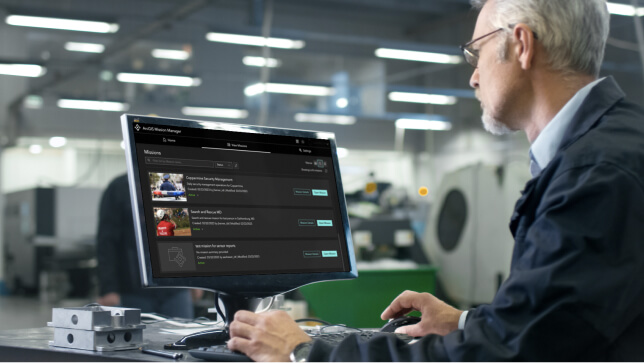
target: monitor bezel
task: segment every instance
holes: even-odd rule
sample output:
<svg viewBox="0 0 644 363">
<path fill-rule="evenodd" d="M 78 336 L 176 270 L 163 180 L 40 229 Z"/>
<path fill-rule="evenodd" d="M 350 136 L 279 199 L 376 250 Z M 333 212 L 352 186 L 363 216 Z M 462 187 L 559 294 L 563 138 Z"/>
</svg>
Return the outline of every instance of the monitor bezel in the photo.
<svg viewBox="0 0 644 363">
<path fill-rule="evenodd" d="M 334 133 L 280 128 L 209 121 L 204 121 L 129 114 L 122 114 L 121 119 L 130 191 L 137 245 L 137 251 L 142 283 L 143 287 L 166 287 L 199 288 L 235 295 L 254 297 L 264 297 L 286 292 L 314 282 L 357 278 L 358 274 L 351 235 L 344 191 L 342 185 Z M 146 231 L 140 173 L 134 140 L 134 129 L 135 117 L 141 123 L 168 126 L 215 130 L 322 139 L 330 140 L 340 214 L 343 226 L 342 230 L 346 239 L 350 270 L 345 272 L 320 272 L 242 275 L 179 277 L 165 278 L 153 276 L 149 251 L 149 241 Z"/>
</svg>

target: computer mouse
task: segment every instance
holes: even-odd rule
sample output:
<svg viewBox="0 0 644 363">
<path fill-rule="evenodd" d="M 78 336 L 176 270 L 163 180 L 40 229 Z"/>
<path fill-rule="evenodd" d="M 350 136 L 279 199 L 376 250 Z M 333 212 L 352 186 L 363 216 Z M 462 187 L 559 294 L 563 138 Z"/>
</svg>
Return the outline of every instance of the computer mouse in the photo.
<svg viewBox="0 0 644 363">
<path fill-rule="evenodd" d="M 398 328 L 403 326 L 415 324 L 420 322 L 421 318 L 414 316 L 404 316 L 397 318 L 393 319 L 386 323 L 380 330 L 382 332 L 394 332 Z"/>
</svg>

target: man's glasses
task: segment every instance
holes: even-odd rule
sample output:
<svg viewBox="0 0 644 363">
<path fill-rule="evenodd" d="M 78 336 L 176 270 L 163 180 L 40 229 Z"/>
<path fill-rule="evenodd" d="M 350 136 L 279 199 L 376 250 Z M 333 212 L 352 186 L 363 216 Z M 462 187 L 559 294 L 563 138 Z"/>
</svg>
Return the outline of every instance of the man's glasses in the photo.
<svg viewBox="0 0 644 363">
<path fill-rule="evenodd" d="M 467 63 L 476 69 L 478 66 L 479 54 L 479 50 L 471 48 L 471 45 L 480 40 L 504 30 L 504 28 L 498 28 L 498 29 L 472 40 L 465 44 L 459 47 L 463 53 L 465 59 Z M 533 32 L 534 38 L 538 40 L 536 33 Z M 514 25 L 510 25 L 509 28 L 512 29 L 514 28 Z"/>
</svg>

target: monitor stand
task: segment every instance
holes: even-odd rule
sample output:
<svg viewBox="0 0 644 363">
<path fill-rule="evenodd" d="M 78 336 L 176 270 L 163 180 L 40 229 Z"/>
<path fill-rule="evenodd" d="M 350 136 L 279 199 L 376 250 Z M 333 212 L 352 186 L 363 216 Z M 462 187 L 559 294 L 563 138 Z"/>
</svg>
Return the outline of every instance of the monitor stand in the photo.
<svg viewBox="0 0 644 363">
<path fill-rule="evenodd" d="M 208 330 L 188 335 L 173 343 L 166 344 L 164 349 L 186 350 L 201 347 L 207 347 L 215 345 L 223 345 L 230 339 L 229 330 L 230 324 L 233 320 L 235 313 L 240 310 L 256 311 L 258 307 L 264 298 L 262 297 L 248 297 L 244 296 L 219 293 L 219 297 L 225 309 L 226 316 L 221 318 L 225 320 L 225 329 Z M 215 304 L 219 303 L 215 300 Z"/>
</svg>

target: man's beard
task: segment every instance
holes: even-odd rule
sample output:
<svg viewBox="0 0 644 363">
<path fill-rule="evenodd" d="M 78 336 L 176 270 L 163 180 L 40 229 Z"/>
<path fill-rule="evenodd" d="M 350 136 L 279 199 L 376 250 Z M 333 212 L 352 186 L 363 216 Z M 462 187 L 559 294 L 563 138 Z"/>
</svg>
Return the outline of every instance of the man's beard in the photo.
<svg viewBox="0 0 644 363">
<path fill-rule="evenodd" d="M 483 110 L 482 121 L 485 130 L 489 132 L 494 135 L 503 135 L 508 134 L 514 131 L 500 121 L 492 117 L 487 111 Z"/>
</svg>

